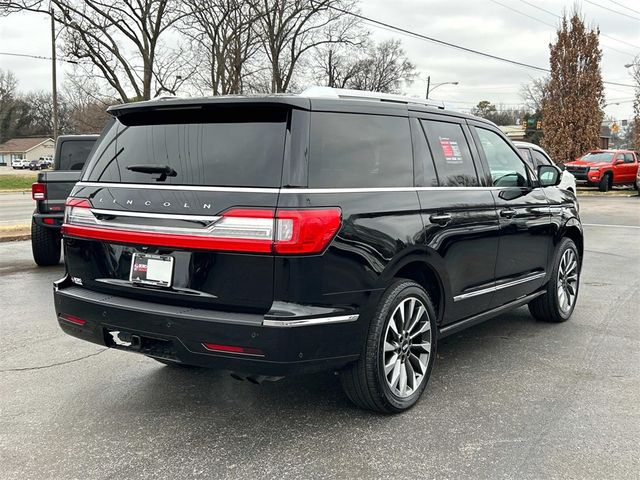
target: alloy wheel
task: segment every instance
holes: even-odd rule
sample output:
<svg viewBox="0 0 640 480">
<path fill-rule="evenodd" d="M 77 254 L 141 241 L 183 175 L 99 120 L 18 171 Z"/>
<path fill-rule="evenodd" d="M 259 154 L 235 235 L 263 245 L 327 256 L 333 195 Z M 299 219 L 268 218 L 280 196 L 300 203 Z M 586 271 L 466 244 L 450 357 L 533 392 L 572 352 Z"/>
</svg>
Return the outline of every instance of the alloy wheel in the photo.
<svg viewBox="0 0 640 480">
<path fill-rule="evenodd" d="M 416 392 L 424 381 L 431 352 L 432 338 L 430 319 L 425 306 L 418 297 L 408 297 L 401 302 L 392 313 L 386 329 L 382 351 L 385 379 L 389 388 L 396 396 L 405 398 Z"/>
<path fill-rule="evenodd" d="M 563 254 L 558 268 L 557 289 L 557 293 L 558 303 L 563 313 L 569 313 L 574 305 L 577 296 L 578 280 L 578 259 L 573 249 L 567 249 Z"/>
</svg>

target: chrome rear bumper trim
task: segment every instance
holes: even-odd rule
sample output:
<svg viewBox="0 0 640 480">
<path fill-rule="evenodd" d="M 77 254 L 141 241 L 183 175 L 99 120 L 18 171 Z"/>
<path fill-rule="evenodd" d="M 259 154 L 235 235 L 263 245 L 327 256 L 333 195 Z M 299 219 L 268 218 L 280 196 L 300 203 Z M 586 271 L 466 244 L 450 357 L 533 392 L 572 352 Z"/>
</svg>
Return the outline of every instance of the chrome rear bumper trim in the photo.
<svg viewBox="0 0 640 480">
<path fill-rule="evenodd" d="M 291 320 L 277 320 L 265 319 L 263 322 L 263 326 L 270 327 L 275 327 L 286 328 L 307 326 L 316 325 L 351 322 L 358 320 L 359 316 L 358 314 L 349 315 L 315 318 Z"/>
</svg>

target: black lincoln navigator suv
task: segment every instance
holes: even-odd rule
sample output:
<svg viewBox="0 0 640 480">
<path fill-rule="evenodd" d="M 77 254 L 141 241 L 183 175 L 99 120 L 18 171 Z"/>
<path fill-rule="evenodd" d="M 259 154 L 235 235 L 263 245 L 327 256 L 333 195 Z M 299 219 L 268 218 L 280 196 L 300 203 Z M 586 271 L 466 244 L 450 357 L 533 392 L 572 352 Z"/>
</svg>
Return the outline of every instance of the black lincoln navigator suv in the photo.
<svg viewBox="0 0 640 480">
<path fill-rule="evenodd" d="M 525 304 L 537 319 L 554 322 L 567 321 L 576 304 L 583 251 L 583 235 L 574 196 L 556 188 L 560 172 L 550 165 L 531 172 L 508 139 L 492 123 L 408 98 L 328 89 L 313 89 L 299 96 L 229 97 L 156 100 L 110 107 L 112 117 L 67 202 L 63 228 L 66 276 L 54 284 L 56 316 L 64 332 L 93 343 L 143 354 L 168 365 L 193 365 L 227 370 L 254 381 L 328 369 L 337 371 L 348 397 L 359 406 L 383 412 L 401 412 L 416 403 L 425 388 L 433 366 L 438 339 Z"/>
</svg>

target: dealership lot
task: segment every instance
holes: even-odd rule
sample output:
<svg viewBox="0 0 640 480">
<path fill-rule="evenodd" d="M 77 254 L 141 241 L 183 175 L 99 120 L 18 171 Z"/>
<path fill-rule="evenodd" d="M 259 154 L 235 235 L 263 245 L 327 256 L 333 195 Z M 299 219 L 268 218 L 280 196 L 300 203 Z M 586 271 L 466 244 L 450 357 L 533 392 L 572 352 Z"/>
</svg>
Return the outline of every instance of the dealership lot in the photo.
<svg viewBox="0 0 640 480">
<path fill-rule="evenodd" d="M 145 357 L 109 350 L 65 336 L 55 323 L 50 283 L 61 276 L 64 267 L 36 268 L 31 258 L 29 242 L 0 243 L 0 304 L 3 308 L 0 359 L 0 478 L 252 478 L 636 478 L 640 469 L 640 329 L 640 197 L 582 197 L 581 213 L 585 228 L 585 259 L 579 303 L 570 322 L 554 326 L 533 321 L 525 307 L 441 341 L 429 390 L 415 408 L 400 416 L 380 416 L 356 409 L 346 399 L 332 373 L 287 379 L 258 386 L 233 380 L 224 372 L 169 368 Z"/>
</svg>

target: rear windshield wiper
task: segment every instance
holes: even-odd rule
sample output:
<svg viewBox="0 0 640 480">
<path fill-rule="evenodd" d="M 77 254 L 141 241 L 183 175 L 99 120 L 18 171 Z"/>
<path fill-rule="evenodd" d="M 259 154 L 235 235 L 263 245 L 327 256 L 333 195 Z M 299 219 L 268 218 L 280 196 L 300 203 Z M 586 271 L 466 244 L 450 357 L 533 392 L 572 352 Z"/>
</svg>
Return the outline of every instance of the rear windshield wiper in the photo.
<svg viewBox="0 0 640 480">
<path fill-rule="evenodd" d="M 167 165 L 149 164 L 141 164 L 137 165 L 132 165 L 125 167 L 130 171 L 149 174 L 159 174 L 161 175 L 155 180 L 159 182 L 165 181 L 168 176 L 173 177 L 177 176 L 177 173 L 174 169 Z"/>
</svg>

